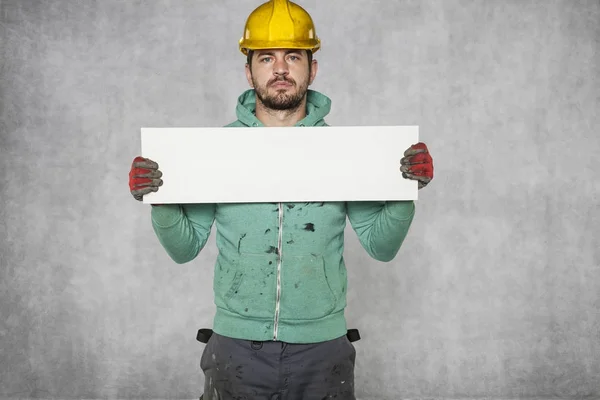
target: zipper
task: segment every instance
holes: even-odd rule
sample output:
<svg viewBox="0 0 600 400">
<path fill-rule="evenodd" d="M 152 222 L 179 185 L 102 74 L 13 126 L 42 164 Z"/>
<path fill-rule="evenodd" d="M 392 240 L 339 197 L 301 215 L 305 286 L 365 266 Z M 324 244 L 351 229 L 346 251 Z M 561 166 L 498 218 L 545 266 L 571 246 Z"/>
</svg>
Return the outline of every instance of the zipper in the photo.
<svg viewBox="0 0 600 400">
<path fill-rule="evenodd" d="M 273 340 L 276 341 L 278 333 L 278 327 L 280 307 L 281 289 L 281 272 L 282 250 L 282 245 L 283 211 L 283 207 L 282 203 L 279 203 L 279 222 L 278 245 L 278 250 L 277 254 L 278 258 L 277 269 L 277 293 L 275 313 L 274 327 L 274 331 Z"/>
</svg>

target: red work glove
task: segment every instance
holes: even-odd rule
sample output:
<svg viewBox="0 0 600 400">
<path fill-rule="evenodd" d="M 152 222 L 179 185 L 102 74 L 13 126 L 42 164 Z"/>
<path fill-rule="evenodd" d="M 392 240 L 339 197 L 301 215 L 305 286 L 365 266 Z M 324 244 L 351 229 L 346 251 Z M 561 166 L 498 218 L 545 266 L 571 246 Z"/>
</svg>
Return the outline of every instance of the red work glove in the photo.
<svg viewBox="0 0 600 400">
<path fill-rule="evenodd" d="M 400 169 L 403 173 L 402 175 L 404 178 L 416 180 L 418 181 L 418 189 L 421 189 L 427 185 L 433 178 L 434 172 L 433 161 L 431 156 L 428 151 L 427 146 L 423 143 L 420 142 L 413 145 L 404 152 L 404 158 L 401 159 L 401 165 Z"/>
<path fill-rule="evenodd" d="M 162 186 L 163 182 L 160 178 L 162 177 L 162 172 L 157 168 L 159 167 L 157 163 L 149 159 L 138 156 L 133 161 L 129 176 L 129 185 L 130 191 L 134 198 L 139 201 L 143 201 L 143 195 L 153 192 L 157 192 L 159 187 Z"/>
</svg>

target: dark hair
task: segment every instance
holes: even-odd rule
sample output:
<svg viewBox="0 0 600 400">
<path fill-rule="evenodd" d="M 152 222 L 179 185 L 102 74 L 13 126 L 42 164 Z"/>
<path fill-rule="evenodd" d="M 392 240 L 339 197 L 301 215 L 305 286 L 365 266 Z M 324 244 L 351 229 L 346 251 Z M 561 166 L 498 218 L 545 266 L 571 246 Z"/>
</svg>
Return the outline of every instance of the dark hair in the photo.
<svg viewBox="0 0 600 400">
<path fill-rule="evenodd" d="M 305 50 L 307 54 L 309 70 L 309 74 L 312 66 L 312 63 L 313 55 L 311 50 Z M 252 60 L 254 52 L 254 50 L 248 50 L 247 59 L 247 63 L 251 69 L 252 64 Z"/>
</svg>

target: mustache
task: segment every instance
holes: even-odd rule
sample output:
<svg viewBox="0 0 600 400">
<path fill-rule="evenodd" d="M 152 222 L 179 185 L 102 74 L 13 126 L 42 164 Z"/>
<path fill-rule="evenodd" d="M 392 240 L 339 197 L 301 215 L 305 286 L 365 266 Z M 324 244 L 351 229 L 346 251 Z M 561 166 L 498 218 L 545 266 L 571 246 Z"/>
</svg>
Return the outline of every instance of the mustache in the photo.
<svg viewBox="0 0 600 400">
<path fill-rule="evenodd" d="M 279 82 L 286 82 L 290 84 L 295 85 L 295 81 L 293 79 L 284 77 L 278 77 L 274 79 L 270 81 L 269 81 L 268 85 L 272 85 Z"/>
</svg>

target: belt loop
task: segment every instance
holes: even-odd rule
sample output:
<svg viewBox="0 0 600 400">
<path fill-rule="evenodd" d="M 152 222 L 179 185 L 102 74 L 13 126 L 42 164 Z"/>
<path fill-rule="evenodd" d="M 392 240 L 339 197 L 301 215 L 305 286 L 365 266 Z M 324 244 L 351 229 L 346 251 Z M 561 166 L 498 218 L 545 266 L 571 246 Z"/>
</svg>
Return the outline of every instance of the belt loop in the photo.
<svg viewBox="0 0 600 400">
<path fill-rule="evenodd" d="M 213 333 L 213 331 L 212 330 L 207 328 L 203 328 L 198 330 L 196 338 L 198 341 L 207 344 Z"/>
<path fill-rule="evenodd" d="M 347 337 L 350 342 L 354 342 L 360 340 L 361 338 L 358 329 L 348 329 L 347 332 Z"/>
</svg>

